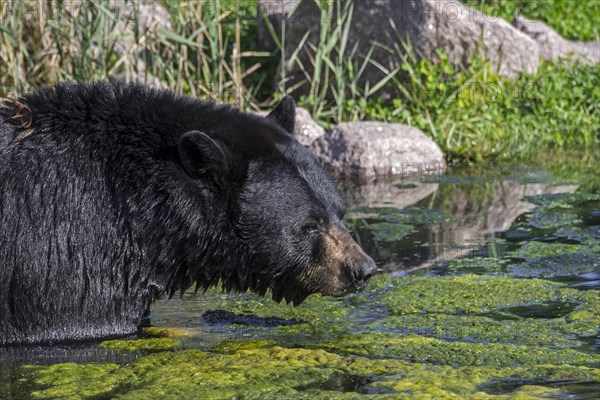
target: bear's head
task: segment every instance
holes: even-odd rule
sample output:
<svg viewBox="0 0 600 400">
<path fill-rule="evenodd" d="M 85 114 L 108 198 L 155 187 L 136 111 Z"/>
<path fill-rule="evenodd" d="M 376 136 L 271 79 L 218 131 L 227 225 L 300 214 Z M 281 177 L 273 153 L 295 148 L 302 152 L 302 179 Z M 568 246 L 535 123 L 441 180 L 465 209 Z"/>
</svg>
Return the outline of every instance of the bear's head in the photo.
<svg viewBox="0 0 600 400">
<path fill-rule="evenodd" d="M 284 299 L 297 305 L 312 293 L 334 296 L 341 296 L 362 289 L 376 269 L 375 263 L 350 236 L 343 224 L 344 204 L 334 180 L 313 155 L 293 137 L 296 104 L 287 96 L 267 118 L 245 115 L 243 121 L 234 129 L 230 126 L 222 132 L 207 134 L 196 131 L 185 133 L 179 143 L 180 158 L 188 174 L 199 177 L 212 176 L 212 180 L 227 196 L 222 198 L 230 220 L 232 235 L 229 246 L 236 259 L 229 259 L 230 266 L 220 267 L 223 287 L 228 290 L 252 290 L 263 295 L 270 289 L 275 301 Z M 204 287 L 209 284 L 199 281 Z"/>
</svg>

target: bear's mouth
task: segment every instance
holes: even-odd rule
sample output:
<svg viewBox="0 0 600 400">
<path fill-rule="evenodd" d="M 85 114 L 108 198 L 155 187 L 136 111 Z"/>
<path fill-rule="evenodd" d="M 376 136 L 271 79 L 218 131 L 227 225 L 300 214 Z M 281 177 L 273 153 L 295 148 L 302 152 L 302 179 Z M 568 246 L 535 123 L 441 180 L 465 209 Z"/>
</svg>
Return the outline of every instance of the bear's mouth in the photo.
<svg viewBox="0 0 600 400">
<path fill-rule="evenodd" d="M 349 294 L 358 292 L 364 290 L 367 286 L 368 280 L 360 280 L 362 281 L 355 280 L 349 285 L 343 288 L 338 288 L 325 290 L 321 292 L 322 295 L 334 297 L 343 297 Z"/>
<path fill-rule="evenodd" d="M 364 290 L 367 287 L 368 283 L 368 278 L 366 280 L 362 280 L 358 281 L 358 280 L 352 282 L 353 289 L 352 292 L 356 292 Z"/>
</svg>

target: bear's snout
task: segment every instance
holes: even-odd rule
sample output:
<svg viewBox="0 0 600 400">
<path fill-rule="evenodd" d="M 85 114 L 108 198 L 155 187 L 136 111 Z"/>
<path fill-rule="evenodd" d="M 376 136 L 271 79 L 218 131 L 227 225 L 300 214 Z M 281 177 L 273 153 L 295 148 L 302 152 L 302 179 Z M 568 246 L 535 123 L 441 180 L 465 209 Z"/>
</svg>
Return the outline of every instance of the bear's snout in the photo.
<svg viewBox="0 0 600 400">
<path fill-rule="evenodd" d="M 318 274 L 323 278 L 320 292 L 325 295 L 338 296 L 342 296 L 365 288 L 369 279 L 376 271 L 377 267 L 373 259 L 369 257 L 350 235 L 343 226 L 332 226 L 325 234 L 322 244 L 322 258 L 319 263 L 323 273 Z"/>
<path fill-rule="evenodd" d="M 377 267 L 374 261 L 371 257 L 365 255 L 367 258 L 352 270 L 352 274 L 353 284 L 355 285 L 356 289 L 361 290 L 365 288 L 370 277 L 377 271 Z"/>
</svg>

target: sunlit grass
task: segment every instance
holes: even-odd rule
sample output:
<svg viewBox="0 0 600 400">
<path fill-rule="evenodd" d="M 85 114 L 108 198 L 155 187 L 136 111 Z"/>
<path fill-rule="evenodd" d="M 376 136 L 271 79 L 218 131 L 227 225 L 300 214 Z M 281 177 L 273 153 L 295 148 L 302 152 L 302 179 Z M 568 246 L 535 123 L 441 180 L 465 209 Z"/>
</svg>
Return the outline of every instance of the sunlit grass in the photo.
<svg viewBox="0 0 600 400">
<path fill-rule="evenodd" d="M 61 81 L 89 81 L 118 77 L 170 88 L 179 93 L 230 104 L 246 109 L 272 106 L 285 93 L 294 93 L 300 83 L 308 88 L 299 100 L 319 122 L 329 128 L 341 121 L 370 120 L 406 123 L 420 128 L 440 145 L 450 161 L 478 162 L 493 158 L 510 158 L 549 146 L 598 145 L 600 128 L 600 66 L 574 68 L 543 62 L 537 75 L 524 75 L 515 80 L 502 79 L 484 62 L 475 58 L 467 69 L 455 70 L 442 53 L 438 64 L 420 60 L 399 48 L 411 45 L 400 40 L 396 49 L 388 49 L 397 60 L 396 68 L 386 69 L 370 57 L 376 44 L 363 56 L 348 43 L 353 11 L 352 2 L 323 1 L 319 43 L 311 43 L 307 34 L 303 39 L 304 48 L 286 52 L 286 42 L 275 37 L 276 48 L 272 53 L 257 50 L 257 1 L 219 0 L 160 0 L 170 14 L 170 27 L 145 31 L 140 28 L 137 1 L 125 0 L 110 9 L 107 2 L 80 2 L 12 0 L 0 2 L 0 97 L 11 94 L 20 95 L 36 87 Z M 600 1 L 592 0 L 583 6 L 571 7 L 572 2 L 560 0 L 533 3 L 508 0 L 483 0 L 466 3 L 488 13 L 510 19 L 515 12 L 552 23 L 561 33 L 573 38 L 589 39 L 598 38 L 599 13 L 587 12 L 600 9 Z M 380 69 L 385 77 L 379 82 L 363 85 L 361 78 L 367 67 Z M 285 66 L 295 65 L 300 69 L 305 81 L 293 85 L 288 83 Z M 379 99 L 378 91 L 382 88 L 397 95 L 385 101 Z M 300 51 L 308 53 L 309 57 L 301 57 Z M 274 78 L 279 67 L 279 82 Z M 276 27 L 268 26 L 273 34 Z"/>
</svg>

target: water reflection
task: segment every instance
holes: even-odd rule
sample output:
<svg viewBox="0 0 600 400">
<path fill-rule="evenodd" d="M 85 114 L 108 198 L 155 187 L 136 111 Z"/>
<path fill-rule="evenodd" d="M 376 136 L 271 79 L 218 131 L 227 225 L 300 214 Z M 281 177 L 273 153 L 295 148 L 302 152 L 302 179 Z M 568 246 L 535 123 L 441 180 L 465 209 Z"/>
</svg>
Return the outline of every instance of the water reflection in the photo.
<svg viewBox="0 0 600 400">
<path fill-rule="evenodd" d="M 524 201 L 523 197 L 543 194 L 572 193 L 579 187 L 575 185 L 552 186 L 542 183 L 521 183 L 510 174 L 503 180 L 492 182 L 468 174 L 463 179 L 458 175 L 451 179 L 439 179 L 434 183 L 432 178 L 399 177 L 394 179 L 374 180 L 359 184 L 344 182 L 341 186 L 350 209 L 369 207 L 374 209 L 391 207 L 399 209 L 414 206 L 426 213 L 440 211 L 452 217 L 451 222 L 418 224 L 413 232 L 400 240 L 385 242 L 375 239 L 367 224 L 354 227 L 355 235 L 367 252 L 374 256 L 382 271 L 389 272 L 411 270 L 428 267 L 438 261 L 473 255 L 484 246 L 494 245 L 495 233 L 509 230 L 518 217 L 532 211 L 536 205 Z M 521 240 L 529 238 L 531 234 L 525 230 L 516 230 L 511 232 L 512 237 Z M 378 218 L 371 218 L 368 222 L 374 222 Z"/>
</svg>

